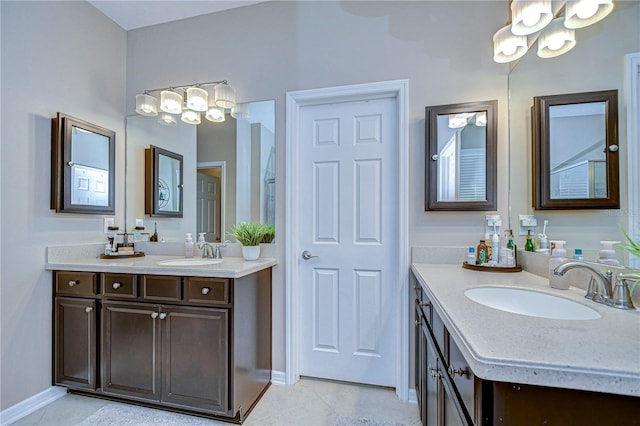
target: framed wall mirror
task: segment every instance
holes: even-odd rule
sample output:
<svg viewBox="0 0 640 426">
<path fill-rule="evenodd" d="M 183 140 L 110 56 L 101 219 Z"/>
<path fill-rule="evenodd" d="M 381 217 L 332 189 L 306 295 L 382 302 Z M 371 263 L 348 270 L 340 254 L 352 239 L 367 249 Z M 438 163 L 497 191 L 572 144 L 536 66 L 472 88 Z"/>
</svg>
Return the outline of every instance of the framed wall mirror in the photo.
<svg viewBox="0 0 640 426">
<path fill-rule="evenodd" d="M 534 97 L 534 104 L 532 108 L 532 119 L 534 203 L 535 209 L 607 209 L 620 207 L 619 196 L 617 90 L 603 91 Z"/>
<path fill-rule="evenodd" d="M 491 211 L 497 208 L 496 182 L 497 170 L 497 100 L 466 103 L 426 107 L 425 122 L 425 150 L 426 154 L 425 183 L 425 210 L 464 211 L 484 210 Z"/>
<path fill-rule="evenodd" d="M 151 145 L 150 148 L 145 149 L 145 213 L 151 216 L 172 217 L 183 217 L 183 156 L 161 148 Z"/>
<path fill-rule="evenodd" d="M 115 132 L 62 113 L 58 113 L 52 121 L 51 186 L 51 209 L 63 213 L 115 214 Z"/>
</svg>

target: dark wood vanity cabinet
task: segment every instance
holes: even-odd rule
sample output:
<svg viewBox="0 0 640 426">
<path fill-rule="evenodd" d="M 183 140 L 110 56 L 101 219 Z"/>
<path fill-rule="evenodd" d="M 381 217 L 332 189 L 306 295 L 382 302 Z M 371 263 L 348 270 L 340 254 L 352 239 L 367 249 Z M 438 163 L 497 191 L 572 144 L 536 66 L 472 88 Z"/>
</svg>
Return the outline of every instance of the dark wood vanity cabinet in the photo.
<svg viewBox="0 0 640 426">
<path fill-rule="evenodd" d="M 412 274 L 411 280 L 415 293 L 414 311 L 415 317 L 415 388 L 422 424 L 426 426 L 488 425 L 540 425 L 547 424 L 592 426 L 609 425 L 640 425 L 640 418 L 637 414 L 640 401 L 637 397 L 515 383 L 497 382 L 476 377 L 429 299 L 427 294 Z"/>
<path fill-rule="evenodd" d="M 414 287 L 416 292 L 415 305 L 416 330 L 415 359 L 415 386 L 419 408 L 423 425 L 446 426 L 474 424 L 470 414 L 474 414 L 474 377 L 469 368 L 457 358 L 457 354 L 461 354 L 448 334 L 443 324 L 424 291 L 418 286 Z M 457 386 L 456 381 L 460 383 L 464 393 L 464 398 Z M 467 398 L 469 391 L 469 382 L 471 387 L 471 398 Z"/>
<path fill-rule="evenodd" d="M 54 382 L 77 392 L 89 392 L 100 396 L 229 419 L 241 422 L 269 385 L 271 378 L 271 269 L 267 269 L 236 279 L 98 273 L 94 274 L 54 271 L 55 312 L 54 317 Z M 83 287 L 94 291 L 77 292 L 71 296 L 59 290 L 69 291 L 59 283 L 80 281 L 88 282 L 93 278 L 95 285 Z"/>
</svg>

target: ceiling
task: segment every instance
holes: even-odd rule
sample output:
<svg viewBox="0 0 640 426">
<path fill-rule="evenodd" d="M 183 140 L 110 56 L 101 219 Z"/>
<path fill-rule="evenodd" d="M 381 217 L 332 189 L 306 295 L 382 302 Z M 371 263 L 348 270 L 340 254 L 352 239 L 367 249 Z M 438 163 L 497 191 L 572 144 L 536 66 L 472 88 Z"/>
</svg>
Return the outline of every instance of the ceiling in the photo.
<svg viewBox="0 0 640 426">
<path fill-rule="evenodd" d="M 124 29 L 129 30 L 187 18 L 245 6 L 269 0 L 184 0 L 180 1 L 172 0 L 87 0 L 94 6 Z"/>
</svg>

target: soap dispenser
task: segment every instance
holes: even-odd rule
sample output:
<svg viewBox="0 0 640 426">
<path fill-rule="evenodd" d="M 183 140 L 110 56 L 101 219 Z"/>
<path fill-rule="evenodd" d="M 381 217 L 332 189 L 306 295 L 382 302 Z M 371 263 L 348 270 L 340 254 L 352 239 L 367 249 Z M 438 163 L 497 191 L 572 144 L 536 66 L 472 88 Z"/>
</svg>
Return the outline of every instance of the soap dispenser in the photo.
<svg viewBox="0 0 640 426">
<path fill-rule="evenodd" d="M 185 244 L 185 257 L 189 258 L 193 257 L 194 247 L 194 243 L 192 237 L 192 233 L 187 233 Z"/>
<path fill-rule="evenodd" d="M 608 265 L 617 266 L 620 264 L 618 260 L 615 256 L 615 251 L 613 248 L 614 243 L 619 245 L 620 241 L 600 241 L 601 249 L 599 253 L 599 257 L 598 262 L 603 263 Z"/>
<path fill-rule="evenodd" d="M 559 265 L 568 261 L 566 251 L 564 247 L 565 241 L 553 240 L 555 241 L 551 241 L 553 247 L 551 260 L 549 260 L 549 283 L 550 287 L 563 290 L 569 289 L 570 284 L 567 276 L 559 276 L 554 274 L 554 271 Z"/>
</svg>

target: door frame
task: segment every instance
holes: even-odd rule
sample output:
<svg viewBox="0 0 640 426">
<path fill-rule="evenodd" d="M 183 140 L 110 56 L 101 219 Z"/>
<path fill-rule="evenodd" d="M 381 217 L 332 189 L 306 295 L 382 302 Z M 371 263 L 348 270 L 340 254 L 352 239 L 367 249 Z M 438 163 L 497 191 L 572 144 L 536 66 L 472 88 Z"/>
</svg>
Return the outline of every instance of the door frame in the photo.
<svg viewBox="0 0 640 426">
<path fill-rule="evenodd" d="M 408 401 L 409 389 L 409 272 L 410 265 L 409 248 L 409 204 L 408 200 L 409 182 L 409 121 L 408 79 L 286 92 L 286 120 L 285 239 L 285 384 L 294 385 L 300 378 L 299 323 L 299 306 L 300 294 L 297 284 L 299 273 L 299 249 L 296 236 L 299 228 L 299 201 L 297 196 L 299 181 L 299 147 L 300 111 L 304 107 L 336 102 L 362 101 L 371 99 L 392 98 L 396 100 L 396 121 L 398 187 L 397 237 L 396 246 L 397 277 L 395 300 L 397 311 L 395 322 L 396 338 L 396 394 L 401 401 Z"/>
<path fill-rule="evenodd" d="M 225 244 L 224 243 L 226 239 L 225 225 L 226 199 L 226 161 L 212 161 L 208 162 L 196 162 L 196 173 L 201 169 L 209 169 L 218 168 L 221 170 L 220 189 L 220 194 L 221 200 L 220 204 L 221 214 L 220 233 L 221 243 Z"/>
<path fill-rule="evenodd" d="M 625 55 L 625 75 L 626 73 L 625 95 L 627 107 L 627 142 L 626 146 L 628 151 L 627 159 L 628 177 L 627 182 L 628 186 L 627 191 L 629 197 L 628 202 L 628 219 L 627 228 L 629 235 L 637 241 L 640 237 L 640 230 L 637 225 L 640 221 L 640 184 L 638 183 L 640 179 L 640 172 L 637 167 L 640 162 L 640 148 L 637 143 L 640 138 L 640 124 L 636 118 L 640 115 L 640 99 L 638 99 L 640 80 L 640 52 Z M 629 267 L 640 268 L 640 259 L 636 259 L 632 256 L 629 256 Z"/>
</svg>

